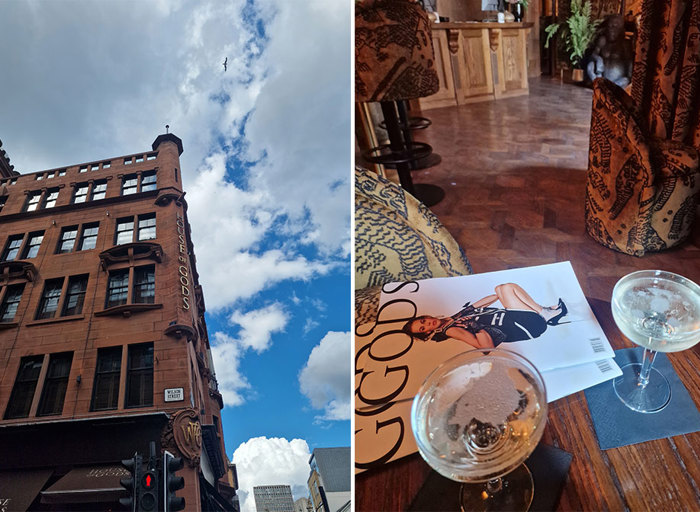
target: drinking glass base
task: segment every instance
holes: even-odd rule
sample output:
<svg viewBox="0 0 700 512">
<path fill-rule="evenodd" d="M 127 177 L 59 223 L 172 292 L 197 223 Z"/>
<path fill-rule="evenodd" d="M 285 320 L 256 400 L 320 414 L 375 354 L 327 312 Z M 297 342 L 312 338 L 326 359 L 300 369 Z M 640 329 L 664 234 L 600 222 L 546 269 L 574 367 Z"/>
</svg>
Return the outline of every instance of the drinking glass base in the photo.
<svg viewBox="0 0 700 512">
<path fill-rule="evenodd" d="M 614 379 L 613 383 L 613 387 L 618 397 L 627 407 L 638 412 L 647 413 L 652 413 L 660 411 L 669 403 L 671 396 L 671 389 L 667 380 L 658 370 L 651 368 L 647 385 L 643 388 L 639 383 L 639 376 L 642 366 L 640 363 L 631 363 L 622 367 L 622 375 Z"/>
<path fill-rule="evenodd" d="M 534 492 L 534 482 L 530 471 L 525 464 L 520 464 L 516 469 L 500 478 L 500 485 L 494 486 L 493 482 L 489 483 L 469 484 L 462 484 L 460 491 L 461 512 L 511 511 L 516 512 L 526 512 L 532 503 Z"/>
</svg>

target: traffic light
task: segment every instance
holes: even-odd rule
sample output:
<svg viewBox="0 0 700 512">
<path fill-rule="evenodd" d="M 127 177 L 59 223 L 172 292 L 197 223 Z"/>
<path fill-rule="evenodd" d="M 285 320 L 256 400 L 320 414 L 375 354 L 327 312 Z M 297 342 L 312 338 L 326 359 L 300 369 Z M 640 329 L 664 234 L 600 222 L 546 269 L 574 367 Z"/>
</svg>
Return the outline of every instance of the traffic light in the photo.
<svg viewBox="0 0 700 512">
<path fill-rule="evenodd" d="M 148 460 L 144 466 L 137 482 L 138 487 L 137 508 L 138 512 L 149 512 L 159 510 L 158 475 L 157 465 L 158 461 L 155 452 L 155 442 L 150 442 L 150 455 Z"/>
<path fill-rule="evenodd" d="M 184 478 L 175 474 L 185 466 L 181 457 L 176 457 L 164 450 L 163 462 L 164 512 L 174 512 L 183 510 L 185 506 L 185 499 L 177 496 L 174 493 L 184 487 Z"/>
<path fill-rule="evenodd" d="M 132 512 L 136 512 L 137 498 L 137 493 L 136 491 L 138 484 L 141 471 L 142 461 L 141 456 L 137 453 L 130 459 L 125 459 L 121 461 L 123 467 L 129 471 L 130 475 L 129 477 L 120 479 L 121 486 L 127 490 L 129 494 L 129 497 L 119 499 L 120 504 L 126 507 Z"/>
</svg>

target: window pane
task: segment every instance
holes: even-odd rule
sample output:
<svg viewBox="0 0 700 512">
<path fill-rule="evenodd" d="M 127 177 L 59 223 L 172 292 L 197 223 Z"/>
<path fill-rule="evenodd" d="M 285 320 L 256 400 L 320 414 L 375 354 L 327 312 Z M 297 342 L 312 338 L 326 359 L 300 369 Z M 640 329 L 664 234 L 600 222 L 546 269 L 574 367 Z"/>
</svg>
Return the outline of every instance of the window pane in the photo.
<svg viewBox="0 0 700 512">
<path fill-rule="evenodd" d="M 41 196 L 41 191 L 37 191 L 29 194 L 25 208 L 25 211 L 30 212 L 28 211 L 33 211 L 37 210 Z"/>
<path fill-rule="evenodd" d="M 38 416 L 55 415 L 61 414 L 65 396 L 72 359 L 72 353 L 64 353 L 51 355 L 42 393 L 37 413 Z"/>
<path fill-rule="evenodd" d="M 1 212 L 4 207 L 7 199 L 7 196 L 0 196 L 0 210 Z"/>
<path fill-rule="evenodd" d="M 63 278 L 60 278 L 47 281 L 46 282 L 37 313 L 36 319 L 45 319 L 54 317 L 58 308 L 63 282 Z"/>
<path fill-rule="evenodd" d="M 137 192 L 137 188 L 138 182 L 137 175 L 131 175 L 124 177 L 122 187 L 122 195 L 128 195 L 133 194 Z"/>
<path fill-rule="evenodd" d="M 43 356 L 29 356 L 21 359 L 18 373 L 5 414 L 5 419 L 20 418 L 28 416 L 39 376 L 43 360 Z"/>
<path fill-rule="evenodd" d="M 9 238 L 5 249 L 3 252 L 2 261 L 12 261 L 16 259 L 23 241 L 24 235 L 14 235 Z"/>
<path fill-rule="evenodd" d="M 143 173 L 142 176 L 141 188 L 141 192 L 151 191 L 152 190 L 156 190 L 157 187 L 156 182 L 156 176 L 155 172 L 149 172 L 147 173 Z"/>
<path fill-rule="evenodd" d="M 141 241 L 155 239 L 156 237 L 156 221 L 155 214 L 149 214 L 147 215 L 140 215 L 138 218 L 138 240 Z"/>
<path fill-rule="evenodd" d="M 134 223 L 133 218 L 126 218 L 124 219 L 118 219 L 117 224 L 115 241 L 116 245 L 119 245 L 133 242 L 133 237 Z"/>
<path fill-rule="evenodd" d="M 153 344 L 147 344 L 129 346 L 129 359 L 127 383 L 127 388 L 126 407 L 134 407 L 149 406 L 153 404 Z"/>
<path fill-rule="evenodd" d="M 125 304 L 127 303 L 128 290 L 129 270 L 128 269 L 110 273 L 107 294 L 106 307 L 110 307 Z"/>
<path fill-rule="evenodd" d="M 48 189 L 44 201 L 44 208 L 51 208 L 55 206 L 59 193 L 59 189 Z"/>
<path fill-rule="evenodd" d="M 95 182 L 93 186 L 92 197 L 91 199 L 94 200 L 104 199 L 106 194 L 107 182 L 103 180 Z"/>
<path fill-rule="evenodd" d="M 25 247 L 24 252 L 23 259 L 33 258 L 37 256 L 38 252 L 44 236 L 44 232 L 30 233 L 27 245 Z"/>
<path fill-rule="evenodd" d="M 17 311 L 25 285 L 23 284 L 8 286 L 5 293 L 2 304 L 0 307 L 0 321 L 5 322 L 9 322 L 13 321 Z"/>
<path fill-rule="evenodd" d="M 72 276 L 69 280 L 66 297 L 64 304 L 63 316 L 76 315 L 80 314 L 82 311 L 87 284 L 88 278 L 87 274 L 80 276 Z"/>
<path fill-rule="evenodd" d="M 155 266 L 148 266 L 146 267 L 139 267 L 134 269 L 134 276 L 133 303 L 154 303 L 155 291 Z"/>
<path fill-rule="evenodd" d="M 71 226 L 63 228 L 57 251 L 58 254 L 71 252 L 73 249 L 75 244 L 75 240 L 77 236 L 77 226 Z"/>
<path fill-rule="evenodd" d="M 89 186 L 87 183 L 77 184 L 75 191 L 73 199 L 74 204 L 86 202 Z"/>
<path fill-rule="evenodd" d="M 96 245 L 97 238 L 99 226 L 96 222 L 93 224 L 88 224 L 84 225 L 79 247 L 79 250 L 85 250 L 94 249 Z"/>
</svg>

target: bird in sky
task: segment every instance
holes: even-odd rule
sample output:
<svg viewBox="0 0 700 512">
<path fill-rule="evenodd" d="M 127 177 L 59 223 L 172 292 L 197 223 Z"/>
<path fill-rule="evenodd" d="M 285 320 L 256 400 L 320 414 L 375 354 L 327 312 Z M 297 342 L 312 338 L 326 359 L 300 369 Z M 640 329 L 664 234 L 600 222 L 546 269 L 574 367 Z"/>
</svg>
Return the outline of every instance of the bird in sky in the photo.
<svg viewBox="0 0 700 512">
<path fill-rule="evenodd" d="M 226 57 L 224 62 L 223 63 L 224 71 L 228 70 L 227 69 L 227 64 L 228 58 Z"/>
</svg>

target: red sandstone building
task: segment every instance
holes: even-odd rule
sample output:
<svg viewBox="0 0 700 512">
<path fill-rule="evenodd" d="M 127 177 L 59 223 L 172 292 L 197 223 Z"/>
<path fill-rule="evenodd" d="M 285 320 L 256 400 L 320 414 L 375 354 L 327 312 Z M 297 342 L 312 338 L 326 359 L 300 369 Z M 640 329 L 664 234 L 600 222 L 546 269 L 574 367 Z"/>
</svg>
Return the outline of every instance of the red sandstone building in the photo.
<svg viewBox="0 0 700 512">
<path fill-rule="evenodd" d="M 125 494 L 118 482 L 126 474 L 119 461 L 138 452 L 147 456 L 150 441 L 184 460 L 185 487 L 176 494 L 186 499 L 186 510 L 232 510 L 237 507 L 235 471 L 226 456 L 219 412 L 223 405 L 215 380 L 204 315 L 205 308 L 192 245 L 180 169 L 181 140 L 172 134 L 158 135 L 150 151 L 28 174 L 16 174 L 3 150 L 0 159 L 0 510 L 121 510 L 118 499 Z"/>
</svg>

